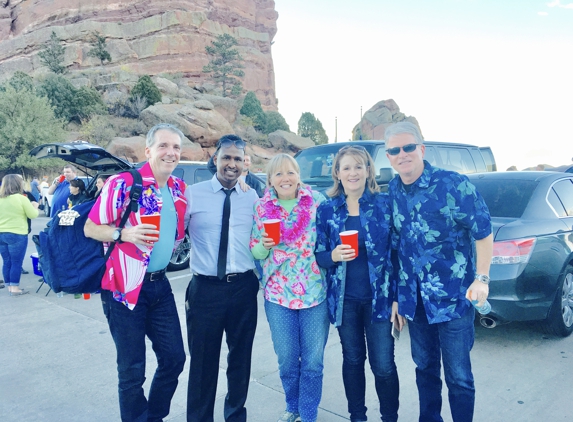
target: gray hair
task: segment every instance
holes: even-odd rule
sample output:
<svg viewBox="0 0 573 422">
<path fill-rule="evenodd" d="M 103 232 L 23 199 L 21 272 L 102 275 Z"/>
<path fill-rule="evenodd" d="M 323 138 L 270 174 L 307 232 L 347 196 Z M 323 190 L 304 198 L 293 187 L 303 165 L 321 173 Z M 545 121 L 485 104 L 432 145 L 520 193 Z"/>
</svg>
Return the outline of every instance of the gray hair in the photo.
<svg viewBox="0 0 573 422">
<path fill-rule="evenodd" d="M 387 143 L 392 136 L 403 134 L 408 134 L 413 135 L 417 144 L 423 144 L 423 138 L 419 129 L 418 126 L 410 122 L 400 122 L 391 125 L 386 128 L 384 138 Z"/>
<path fill-rule="evenodd" d="M 146 147 L 152 147 L 156 140 L 155 135 L 158 131 L 162 130 L 166 130 L 179 136 L 181 143 L 182 143 L 185 136 L 180 129 L 173 125 L 168 123 L 161 123 L 152 127 L 148 132 L 146 138 Z"/>
</svg>

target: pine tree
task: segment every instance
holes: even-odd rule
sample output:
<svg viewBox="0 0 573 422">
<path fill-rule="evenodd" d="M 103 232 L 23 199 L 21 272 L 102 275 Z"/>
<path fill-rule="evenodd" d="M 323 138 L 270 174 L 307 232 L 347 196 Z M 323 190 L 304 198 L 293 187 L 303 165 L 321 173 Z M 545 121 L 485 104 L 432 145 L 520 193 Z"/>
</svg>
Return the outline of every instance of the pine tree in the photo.
<svg viewBox="0 0 573 422">
<path fill-rule="evenodd" d="M 240 114 L 244 115 L 251 118 L 253 122 L 253 126 L 258 130 L 261 131 L 265 128 L 266 124 L 266 116 L 263 110 L 260 102 L 253 91 L 249 91 L 245 97 L 243 104 L 240 110 Z"/>
<path fill-rule="evenodd" d="M 52 31 L 50 39 L 47 43 L 44 49 L 38 54 L 40 58 L 41 63 L 49 68 L 53 72 L 57 74 L 62 74 L 66 73 L 66 67 L 63 65 L 65 49 L 61 44 L 61 40 L 59 39 L 54 31 Z"/>
<path fill-rule="evenodd" d="M 328 143 L 328 138 L 320 120 L 315 117 L 313 113 L 307 112 L 303 112 L 298 122 L 298 135 L 303 137 L 307 137 L 311 139 L 316 145 L 319 145 Z"/>
<path fill-rule="evenodd" d="M 208 54 L 213 56 L 208 65 L 203 68 L 203 73 L 212 73 L 214 81 L 222 86 L 223 96 L 238 96 L 242 91 L 242 83 L 238 78 L 243 77 L 245 73 L 241 70 L 244 66 L 242 64 L 243 59 L 236 48 L 232 48 L 238 45 L 238 41 L 229 34 L 217 35 L 216 40 L 212 41 L 212 45 L 205 48 Z"/>
<path fill-rule="evenodd" d="M 88 53 L 88 56 L 93 57 L 100 59 L 101 66 L 103 66 L 105 60 L 111 63 L 111 56 L 106 47 L 106 38 L 96 31 L 92 33 L 92 41 L 89 43 L 92 47 Z"/>
</svg>

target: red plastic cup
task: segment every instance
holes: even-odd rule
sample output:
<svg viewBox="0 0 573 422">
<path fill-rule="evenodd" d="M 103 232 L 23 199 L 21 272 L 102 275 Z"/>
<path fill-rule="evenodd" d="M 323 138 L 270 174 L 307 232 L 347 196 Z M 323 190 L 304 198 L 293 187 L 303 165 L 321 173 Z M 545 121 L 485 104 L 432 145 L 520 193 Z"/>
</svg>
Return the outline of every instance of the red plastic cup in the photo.
<svg viewBox="0 0 573 422">
<path fill-rule="evenodd" d="M 156 226 L 156 230 L 160 230 L 160 215 L 161 214 L 157 213 L 156 214 L 146 215 L 141 215 L 141 220 L 143 224 L 151 224 Z M 157 239 L 159 238 L 159 234 L 149 234 L 149 236 L 156 237 Z"/>
<path fill-rule="evenodd" d="M 266 233 L 268 237 L 273 239 L 273 240 L 276 246 L 280 243 L 280 220 L 278 219 L 271 219 L 263 222 L 265 230 Z"/>
<path fill-rule="evenodd" d="M 91 296 L 91 294 L 89 293 L 83 293 L 83 299 L 85 300 L 89 300 Z"/>
<path fill-rule="evenodd" d="M 65 178 L 65 175 L 60 175 L 58 179 L 58 182 L 61 183 L 65 180 L 66 176 Z"/>
<path fill-rule="evenodd" d="M 358 231 L 356 230 L 348 230 L 350 231 L 345 231 L 341 233 L 340 232 L 341 243 L 345 245 L 350 245 L 353 250 L 354 248 L 356 258 L 358 255 Z"/>
</svg>

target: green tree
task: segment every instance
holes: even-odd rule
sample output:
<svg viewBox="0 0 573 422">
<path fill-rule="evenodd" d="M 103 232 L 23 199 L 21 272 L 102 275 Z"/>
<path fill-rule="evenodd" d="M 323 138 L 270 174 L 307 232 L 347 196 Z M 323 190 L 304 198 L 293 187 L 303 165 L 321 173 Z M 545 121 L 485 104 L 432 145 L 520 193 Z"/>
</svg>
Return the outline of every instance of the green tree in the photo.
<svg viewBox="0 0 573 422">
<path fill-rule="evenodd" d="M 29 156 L 29 151 L 33 148 L 44 143 L 53 142 L 63 142 L 65 138 L 65 133 L 63 129 L 63 121 L 55 117 L 53 110 L 46 98 L 37 96 L 29 90 L 17 91 L 9 84 L 5 91 L 0 93 L 0 171 L 14 170 L 21 173 L 41 169 L 51 168 L 58 165 L 59 160 L 38 160 Z"/>
<path fill-rule="evenodd" d="M 137 97 L 144 98 L 148 106 L 151 106 L 158 102 L 162 101 L 162 96 L 159 90 L 148 75 L 144 75 L 139 78 L 138 81 L 131 91 L 130 93 L 132 101 L 136 100 Z"/>
<path fill-rule="evenodd" d="M 86 87 L 76 89 L 66 77 L 59 75 L 49 75 L 46 79 L 38 88 L 38 94 L 47 98 L 53 107 L 56 117 L 65 119 L 67 121 L 81 121 L 93 115 L 107 113 L 106 108 L 100 95 L 96 90 Z"/>
<path fill-rule="evenodd" d="M 206 46 L 207 53 L 213 57 L 210 61 L 208 65 L 203 67 L 203 73 L 212 73 L 214 81 L 222 86 L 223 97 L 226 97 L 229 92 L 231 96 L 238 96 L 242 91 L 242 83 L 238 78 L 243 77 L 244 73 L 241 69 L 245 67 L 242 64 L 243 59 L 237 49 L 232 47 L 238 46 L 238 41 L 229 34 L 217 35 L 216 40 L 212 41 L 212 46 Z"/>
<path fill-rule="evenodd" d="M 244 115 L 251 118 L 253 122 L 253 125 L 257 130 L 262 131 L 266 128 L 266 116 L 263 110 L 260 102 L 253 91 L 249 91 L 246 95 L 242 106 L 240 110 L 240 114 Z"/>
<path fill-rule="evenodd" d="M 298 135 L 303 137 L 307 137 L 311 139 L 316 145 L 319 145 L 328 143 L 328 138 L 320 120 L 315 117 L 313 113 L 307 112 L 303 112 L 298 122 Z"/>
<path fill-rule="evenodd" d="M 89 44 L 93 47 L 88 51 L 88 56 L 98 58 L 100 61 L 102 67 L 105 61 L 111 62 L 111 56 L 107 49 L 106 44 L 106 38 L 97 31 L 92 33 L 92 40 Z"/>
<path fill-rule="evenodd" d="M 16 91 L 27 90 L 31 92 L 35 90 L 32 77 L 25 73 L 21 71 L 16 71 L 13 75 L 8 82 Z"/>
<path fill-rule="evenodd" d="M 66 67 L 63 65 L 65 49 L 61 44 L 61 40 L 59 39 L 54 31 L 52 31 L 50 39 L 46 44 L 44 48 L 39 54 L 40 60 L 43 65 L 48 67 L 51 71 L 57 74 L 62 74 L 66 73 Z"/>
<path fill-rule="evenodd" d="M 289 126 L 283 116 L 279 112 L 273 111 L 265 112 L 266 116 L 266 124 L 264 132 L 266 134 L 268 134 L 278 130 L 290 131 Z"/>
</svg>

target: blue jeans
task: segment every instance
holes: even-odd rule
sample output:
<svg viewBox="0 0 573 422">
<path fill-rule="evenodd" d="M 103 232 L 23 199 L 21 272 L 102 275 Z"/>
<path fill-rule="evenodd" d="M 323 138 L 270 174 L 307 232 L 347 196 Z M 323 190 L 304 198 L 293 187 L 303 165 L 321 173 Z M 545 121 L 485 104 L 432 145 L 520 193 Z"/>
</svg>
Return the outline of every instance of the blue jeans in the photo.
<svg viewBox="0 0 573 422">
<path fill-rule="evenodd" d="M 472 307 L 460 318 L 441 323 L 429 324 L 423 306 L 417 306 L 414 320 L 409 322 L 409 330 L 411 341 L 411 349 L 412 357 L 416 365 L 416 381 L 419 393 L 420 413 L 419 422 L 442 422 L 441 412 L 442 402 L 441 394 L 442 384 L 440 373 L 442 359 L 444 367 L 445 380 L 448 388 L 448 395 L 453 422 L 471 422 L 473 418 L 475 395 L 474 381 L 471 367 L 470 354 L 474 341 L 474 311 Z"/>
<path fill-rule="evenodd" d="M 16 234 L 8 232 L 0 232 L 0 254 L 3 260 L 3 266 L 2 270 L 4 281 L 7 286 L 19 286 L 23 261 L 25 257 L 28 239 L 27 235 Z"/>
<path fill-rule="evenodd" d="M 114 300 L 111 291 L 101 290 L 102 304 L 117 351 L 118 386 L 120 410 L 122 421 L 144 422 L 149 421 L 162 421 L 169 413 L 171 401 L 178 383 L 178 376 L 182 372 L 186 358 L 184 350 L 180 323 L 169 280 L 165 277 L 160 281 L 144 281 L 140 293 L 137 304 L 133 310 L 129 310 L 125 305 Z M 157 359 L 158 365 L 149 392 L 149 400 L 145 398 L 142 386 L 145 380 L 146 349 L 145 342 L 146 335 L 150 340 Z"/>
<path fill-rule="evenodd" d="M 329 329 L 328 312 L 326 301 L 314 307 L 297 310 L 288 308 L 265 300 L 265 309 L 271 332 L 274 349 L 278 359 L 280 377 L 286 398 L 286 410 L 295 413 L 299 413 L 303 422 L 312 422 L 316 421 L 322 393 L 323 367 L 324 350 L 328 336 Z"/>
<path fill-rule="evenodd" d="M 388 321 L 372 322 L 372 301 L 344 300 L 343 306 L 342 323 L 338 330 L 342 346 L 343 360 L 342 373 L 351 421 L 367 420 L 365 401 L 366 380 L 365 375 L 365 361 L 368 353 L 370 366 L 375 378 L 375 386 L 380 406 L 381 419 L 385 422 L 394 422 L 398 420 L 399 395 L 399 382 L 397 370 L 394 359 L 394 340 L 391 334 L 392 324 Z"/>
</svg>

